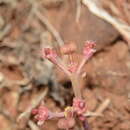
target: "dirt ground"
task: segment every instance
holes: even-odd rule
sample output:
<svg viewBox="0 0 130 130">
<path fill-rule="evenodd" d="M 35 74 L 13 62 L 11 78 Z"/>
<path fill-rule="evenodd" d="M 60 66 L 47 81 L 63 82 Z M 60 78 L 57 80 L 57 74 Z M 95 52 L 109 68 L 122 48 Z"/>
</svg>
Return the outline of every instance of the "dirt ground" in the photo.
<svg viewBox="0 0 130 130">
<path fill-rule="evenodd" d="M 18 121 L 18 118 L 21 113 L 30 109 L 34 104 L 39 102 L 39 97 L 43 97 L 47 107 L 54 111 L 62 111 L 66 105 L 70 105 L 73 98 L 73 93 L 70 82 L 66 76 L 62 73 L 49 62 L 41 59 L 40 52 L 40 48 L 50 45 L 55 47 L 59 44 L 62 44 L 62 38 L 65 42 L 74 41 L 80 49 L 83 45 L 84 41 L 89 40 L 95 40 L 97 44 L 97 51 L 91 60 L 90 59 L 85 68 L 87 75 L 85 78 L 84 88 L 82 88 L 82 93 L 88 106 L 88 111 L 96 112 L 103 107 L 102 116 L 88 117 L 88 121 L 92 129 L 93 130 L 130 130 L 130 52 L 127 44 L 116 30 L 108 23 L 90 13 L 86 7 L 82 6 L 80 19 L 77 24 L 75 20 L 76 10 L 75 0 L 41 0 L 35 1 L 27 0 L 1 0 L 0 3 L 0 130 L 58 130 L 56 120 L 48 121 L 41 127 L 36 126 L 35 122 L 28 111 L 22 120 Z M 57 37 L 57 32 L 61 35 Z"/>
</svg>

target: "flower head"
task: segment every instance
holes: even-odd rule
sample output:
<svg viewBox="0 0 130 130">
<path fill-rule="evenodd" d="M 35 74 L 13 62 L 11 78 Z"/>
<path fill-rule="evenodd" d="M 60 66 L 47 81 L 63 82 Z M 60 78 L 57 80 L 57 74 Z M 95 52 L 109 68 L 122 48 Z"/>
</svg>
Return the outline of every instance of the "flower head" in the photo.
<svg viewBox="0 0 130 130">
<path fill-rule="evenodd" d="M 42 57 L 47 59 L 54 63 L 56 62 L 57 54 L 55 50 L 51 48 L 44 48 L 42 51 Z"/>
<path fill-rule="evenodd" d="M 76 98 L 74 98 L 73 101 L 73 108 L 75 112 L 79 115 L 83 115 L 86 111 L 86 104 L 84 100 Z"/>
<path fill-rule="evenodd" d="M 73 111 L 73 107 L 66 107 L 64 113 L 65 117 L 68 118 L 73 118 L 73 113 L 74 115 Z"/>
<path fill-rule="evenodd" d="M 89 58 L 94 54 L 96 50 L 94 48 L 96 45 L 94 41 L 86 41 L 85 46 L 84 44 L 83 52 L 84 56 L 88 59 Z"/>
<path fill-rule="evenodd" d="M 47 120 L 49 117 L 49 111 L 47 107 L 43 106 L 39 106 L 37 109 L 33 109 L 32 112 L 33 115 L 35 115 L 35 118 L 38 122 L 37 121 L 38 125 L 42 125 L 46 119 Z"/>
</svg>

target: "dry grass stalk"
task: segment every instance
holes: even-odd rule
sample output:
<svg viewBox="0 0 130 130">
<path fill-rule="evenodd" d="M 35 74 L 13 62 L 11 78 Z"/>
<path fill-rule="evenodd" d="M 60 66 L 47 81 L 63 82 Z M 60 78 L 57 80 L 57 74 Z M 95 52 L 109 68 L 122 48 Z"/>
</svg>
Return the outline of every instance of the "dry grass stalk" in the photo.
<svg viewBox="0 0 130 130">
<path fill-rule="evenodd" d="M 99 107 L 95 112 L 95 113 L 100 114 L 102 115 L 103 111 L 110 105 L 110 99 L 106 99 Z M 93 122 L 98 116 L 93 116 L 95 117 L 90 118 L 89 122 Z"/>
<path fill-rule="evenodd" d="M 24 118 L 29 119 L 32 109 L 34 109 L 44 98 L 47 94 L 48 90 L 49 89 L 45 89 L 43 93 L 42 94 L 37 97 L 39 98 L 34 99 L 32 102 L 32 103 L 28 109 L 25 110 L 27 111 L 25 111 L 19 115 L 19 117 L 17 119 L 18 122 L 22 119 Z"/>
<path fill-rule="evenodd" d="M 113 25 L 120 33 L 125 39 L 128 43 L 130 46 L 130 26 L 124 22 L 120 19 L 116 17 L 112 16 L 105 10 L 99 5 L 99 1 L 93 0 L 82 0 L 83 4 L 87 6 L 90 11 L 97 16 L 103 19 Z"/>
</svg>

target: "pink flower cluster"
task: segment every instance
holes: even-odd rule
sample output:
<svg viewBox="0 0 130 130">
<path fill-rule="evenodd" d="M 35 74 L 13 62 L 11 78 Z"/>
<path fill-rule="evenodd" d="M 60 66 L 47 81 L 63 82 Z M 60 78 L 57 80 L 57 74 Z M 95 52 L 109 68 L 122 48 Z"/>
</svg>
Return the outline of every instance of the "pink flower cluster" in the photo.
<svg viewBox="0 0 130 130">
<path fill-rule="evenodd" d="M 55 50 L 51 48 L 44 48 L 42 51 L 42 57 L 47 59 L 51 61 L 52 63 L 56 63 L 57 54 Z"/>
<path fill-rule="evenodd" d="M 74 58 L 73 57 L 75 54 L 77 49 L 75 44 L 73 43 L 69 44 L 64 46 L 59 49 L 60 50 L 62 54 L 67 55 L 70 59 L 70 61 L 68 65 L 67 63 L 62 60 L 62 56 L 58 56 L 58 54 L 56 50 L 52 48 L 44 48 L 42 51 L 42 57 L 47 59 L 60 68 L 70 79 L 71 80 L 74 93 L 75 97 L 73 100 L 73 102 L 72 106 L 67 107 L 66 106 L 65 111 L 58 113 L 51 112 L 48 108 L 43 105 L 41 105 L 37 108 L 32 111 L 32 113 L 34 116 L 38 124 L 38 125 L 42 125 L 45 121 L 54 118 L 60 118 L 58 122 L 58 126 L 59 128 L 69 130 L 69 129 L 74 127 L 75 125 L 76 120 L 74 119 L 76 118 L 83 123 L 84 129 L 85 130 L 86 130 L 87 126 L 85 119 L 85 114 L 87 110 L 86 103 L 82 98 L 81 92 L 80 88 L 82 88 L 81 83 L 82 80 L 81 79 L 83 78 L 81 72 L 82 74 L 82 69 L 85 64 L 88 60 L 95 52 L 95 42 L 91 41 L 87 41 L 84 46 L 82 53 L 82 57 L 80 63 L 73 61 Z"/>
<path fill-rule="evenodd" d="M 94 41 L 87 41 L 85 44 L 83 51 L 83 53 L 86 58 L 90 58 L 93 54 L 94 53 L 97 51 L 93 48 L 96 46 L 96 45 Z"/>
<path fill-rule="evenodd" d="M 39 106 L 37 109 L 33 109 L 32 112 L 33 116 L 34 115 L 36 116 L 34 117 L 37 121 L 38 126 L 39 125 L 42 125 L 46 119 L 47 120 L 49 117 L 49 111 L 47 107 L 43 106 Z"/>
<path fill-rule="evenodd" d="M 83 59 L 79 65 L 78 67 L 78 64 L 72 61 L 70 63 L 68 66 L 62 61 L 56 52 L 55 49 L 51 48 L 44 48 L 42 51 L 42 57 L 47 59 L 49 60 L 60 68 L 61 68 L 69 77 L 71 73 L 75 73 L 79 71 L 81 71 L 81 70 L 83 66 L 90 57 L 94 54 L 96 50 L 94 49 L 96 45 L 95 42 L 91 41 L 86 41 L 83 49 L 82 56 L 83 54 Z M 60 51 L 61 50 L 63 54 L 71 56 L 71 54 L 75 52 L 77 48 L 74 46 L 77 46 L 73 43 L 66 45 L 62 47 L 61 47 Z"/>
<path fill-rule="evenodd" d="M 58 127 L 63 129 L 70 128 L 74 127 L 75 123 L 75 119 L 74 118 L 75 116 L 79 117 L 79 120 L 83 120 L 81 121 L 85 120 L 85 116 L 84 115 L 87 109 L 86 110 L 86 105 L 85 101 L 80 99 L 74 98 L 72 107 L 66 107 L 65 111 L 63 112 L 58 113 L 54 113 L 49 110 L 48 109 L 48 108 L 43 105 L 40 105 L 39 107 L 32 110 L 32 114 L 34 115 L 35 120 L 36 120 L 38 125 L 42 125 L 45 121 L 53 118 L 61 118 L 58 122 Z"/>
<path fill-rule="evenodd" d="M 77 98 L 74 98 L 73 101 L 73 106 L 74 110 L 78 115 L 82 115 L 86 110 L 86 106 L 84 105 L 86 105 L 85 101 Z"/>
</svg>

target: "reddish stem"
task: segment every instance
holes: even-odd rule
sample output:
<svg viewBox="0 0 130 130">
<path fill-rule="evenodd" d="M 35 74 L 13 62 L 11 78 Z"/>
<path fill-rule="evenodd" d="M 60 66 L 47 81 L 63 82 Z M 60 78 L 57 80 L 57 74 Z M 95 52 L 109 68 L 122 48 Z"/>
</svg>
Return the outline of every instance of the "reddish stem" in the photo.
<svg viewBox="0 0 130 130">
<path fill-rule="evenodd" d="M 91 130 L 90 126 L 89 125 L 87 120 L 86 120 L 82 122 L 84 130 Z"/>
</svg>

